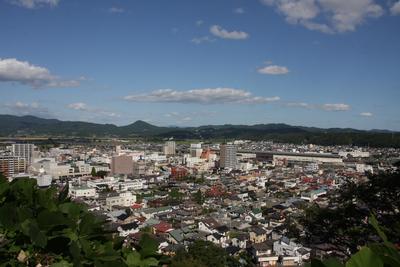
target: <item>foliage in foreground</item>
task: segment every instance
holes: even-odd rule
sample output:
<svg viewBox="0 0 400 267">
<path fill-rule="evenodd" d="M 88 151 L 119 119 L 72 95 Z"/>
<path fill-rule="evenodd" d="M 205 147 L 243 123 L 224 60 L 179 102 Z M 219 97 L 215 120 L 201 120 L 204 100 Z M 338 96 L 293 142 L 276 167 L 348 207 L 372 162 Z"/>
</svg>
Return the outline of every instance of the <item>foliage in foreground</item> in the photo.
<svg viewBox="0 0 400 267">
<path fill-rule="evenodd" d="M 207 241 L 197 240 L 188 246 L 187 250 L 182 249 L 178 251 L 176 255 L 172 260 L 171 267 L 184 267 L 188 266 L 197 267 L 205 267 L 209 266 L 216 267 L 223 267 L 227 266 L 231 267 L 240 266 L 240 263 L 234 258 L 228 255 L 226 251 L 222 248 L 217 246 L 211 242 Z"/>
<path fill-rule="evenodd" d="M 30 179 L 18 179 L 8 183 L 4 178 L 0 176 L 0 266 L 34 266 L 38 265 L 58 267 L 71 266 L 158 266 L 160 262 L 160 256 L 156 253 L 158 244 L 145 235 L 135 250 L 130 247 L 124 245 L 123 240 L 104 230 L 103 226 L 104 222 L 89 212 L 83 205 L 72 202 L 67 198 L 67 188 L 59 194 L 52 188 L 44 190 L 36 187 L 36 180 Z"/>
<path fill-rule="evenodd" d="M 390 234 L 389 239 L 394 243 L 400 243 L 400 172 L 392 173 L 373 175 L 369 177 L 368 181 L 361 183 L 356 183 L 349 181 L 343 186 L 339 190 L 338 194 L 331 198 L 329 207 L 324 208 L 314 206 L 306 210 L 304 217 L 300 219 L 300 224 L 303 225 L 306 234 L 305 239 L 301 242 L 307 244 L 324 243 L 333 244 L 338 252 L 348 256 L 357 252 L 360 247 L 377 240 L 376 232 L 368 222 L 367 218 L 371 214 L 375 214 L 383 231 Z"/>
<path fill-rule="evenodd" d="M 375 217 L 371 216 L 369 220 L 371 224 L 374 228 L 384 243 L 373 243 L 363 247 L 356 253 L 352 255 L 349 259 L 345 264 L 341 263 L 338 259 L 334 258 L 330 258 L 323 261 L 313 259 L 306 267 L 400 267 L 400 254 L 398 249 L 393 243 L 389 242 L 387 237 L 383 231 L 381 230 Z"/>
</svg>

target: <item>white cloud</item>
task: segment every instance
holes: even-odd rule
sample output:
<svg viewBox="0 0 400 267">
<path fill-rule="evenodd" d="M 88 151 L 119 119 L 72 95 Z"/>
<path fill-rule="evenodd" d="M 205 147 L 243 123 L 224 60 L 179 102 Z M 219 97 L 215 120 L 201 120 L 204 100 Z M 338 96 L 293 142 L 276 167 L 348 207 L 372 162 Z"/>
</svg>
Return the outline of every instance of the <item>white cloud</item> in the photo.
<svg viewBox="0 0 400 267">
<path fill-rule="evenodd" d="M 46 68 L 30 64 L 29 62 L 23 61 L 19 61 L 15 58 L 1 59 L 0 57 L 0 82 L 15 82 L 30 86 L 34 88 L 53 87 L 79 87 L 81 78 L 74 80 L 63 80 L 56 76 L 50 73 L 50 71 Z"/>
<path fill-rule="evenodd" d="M 392 7 L 390 9 L 392 15 L 400 15 L 400 1 L 397 1 L 399 2 L 394 3 Z"/>
<path fill-rule="evenodd" d="M 373 113 L 369 112 L 362 112 L 361 111 L 360 116 L 367 117 L 372 117 L 373 115 Z"/>
<path fill-rule="evenodd" d="M 40 117 L 44 118 L 48 118 L 52 117 L 48 109 L 44 107 L 41 106 L 38 102 L 26 103 L 20 101 L 16 101 L 18 102 L 5 104 L 3 106 L 7 109 L 10 114 L 21 116 L 27 115 L 31 115 Z"/>
<path fill-rule="evenodd" d="M 109 12 L 112 13 L 124 13 L 125 11 L 123 8 L 119 7 L 111 7 L 110 9 L 109 7 Z"/>
<path fill-rule="evenodd" d="M 368 18 L 376 18 L 382 16 L 384 12 L 383 8 L 375 2 L 377 0 L 293 0 L 262 0 L 260 1 L 266 5 L 275 7 L 278 12 L 285 16 L 286 21 L 292 24 L 298 24 L 302 25 L 308 29 L 319 31 L 325 33 L 337 33 L 353 31 L 360 25 L 365 22 Z"/>
<path fill-rule="evenodd" d="M 34 8 L 47 6 L 54 7 L 58 5 L 59 4 L 59 0 L 11 0 L 10 2 L 13 4 L 26 8 L 32 9 Z"/>
<path fill-rule="evenodd" d="M 276 75 L 280 75 L 289 73 L 289 71 L 287 67 L 275 65 L 271 65 L 269 66 L 263 67 L 258 69 L 258 72 L 262 74 Z"/>
<path fill-rule="evenodd" d="M 213 42 L 216 40 L 212 38 L 211 38 L 208 36 L 204 36 L 202 37 L 196 37 L 191 40 L 192 43 L 199 44 L 206 42 Z"/>
<path fill-rule="evenodd" d="M 88 110 L 87 104 L 86 103 L 78 102 L 76 103 L 72 103 L 68 105 L 68 108 L 75 110 L 85 111 Z"/>
<path fill-rule="evenodd" d="M 72 103 L 68 105 L 67 104 L 67 108 L 78 111 L 86 112 L 109 117 L 119 117 L 121 116 L 117 113 L 108 111 L 100 108 L 92 107 L 82 102 L 75 102 L 77 103 Z"/>
<path fill-rule="evenodd" d="M 236 14 L 244 14 L 245 12 L 245 10 L 243 8 L 239 7 L 237 8 L 236 8 L 232 11 Z"/>
<path fill-rule="evenodd" d="M 329 111 L 346 111 L 350 110 L 350 105 L 341 103 L 337 104 L 324 104 L 320 107 L 324 110 Z"/>
<path fill-rule="evenodd" d="M 197 26 L 200 26 L 204 24 L 204 21 L 202 20 L 197 20 L 196 23 Z"/>
<path fill-rule="evenodd" d="M 283 13 L 286 17 L 286 20 L 290 23 L 296 23 L 300 20 L 307 20 L 315 18 L 318 14 L 319 13 L 319 9 L 317 5 L 315 4 L 314 0 L 281 0 L 278 6 L 279 11 Z"/>
<path fill-rule="evenodd" d="M 253 96 L 250 92 L 243 90 L 231 88 L 206 88 L 204 89 L 196 89 L 185 91 L 180 91 L 169 89 L 164 89 L 156 90 L 146 94 L 133 95 L 125 96 L 124 99 L 128 101 L 137 102 L 170 103 L 181 103 L 204 104 L 264 104 L 280 100 L 278 96 L 272 97 Z"/>
<path fill-rule="evenodd" d="M 249 34 L 243 31 L 229 31 L 225 29 L 218 25 L 214 25 L 210 27 L 210 33 L 211 33 L 215 36 L 220 37 L 218 38 L 237 40 L 243 40 L 248 38 L 249 36 Z"/>
<path fill-rule="evenodd" d="M 290 107 L 297 107 L 311 109 L 313 108 L 313 106 L 307 103 L 303 102 L 295 102 L 291 103 L 287 103 L 286 105 Z"/>
<path fill-rule="evenodd" d="M 171 123 L 180 124 L 182 124 L 193 121 L 193 118 L 185 113 L 173 112 L 168 113 L 164 114 L 165 117 L 170 119 L 172 120 Z"/>
<path fill-rule="evenodd" d="M 347 111 L 351 109 L 351 106 L 347 104 L 340 103 L 334 104 L 311 104 L 303 102 L 294 102 L 290 103 L 287 103 L 286 106 L 291 107 L 295 107 L 309 109 L 314 109 L 328 111 Z"/>
</svg>

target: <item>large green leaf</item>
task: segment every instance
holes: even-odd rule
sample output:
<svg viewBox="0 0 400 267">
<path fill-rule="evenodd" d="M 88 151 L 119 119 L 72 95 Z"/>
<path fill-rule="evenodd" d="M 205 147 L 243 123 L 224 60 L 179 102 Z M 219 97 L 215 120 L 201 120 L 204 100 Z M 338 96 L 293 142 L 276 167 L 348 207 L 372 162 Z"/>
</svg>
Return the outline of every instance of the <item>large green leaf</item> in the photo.
<svg viewBox="0 0 400 267">
<path fill-rule="evenodd" d="M 157 255 L 158 247 L 158 242 L 150 237 L 148 234 L 144 234 L 141 238 L 139 242 L 140 251 L 139 251 L 142 256 L 142 258 L 145 258 L 150 256 Z"/>
<path fill-rule="evenodd" d="M 28 179 L 22 178 L 20 179 L 16 179 L 11 182 L 10 187 L 11 192 L 15 197 L 20 199 L 21 203 L 25 204 L 26 205 L 32 205 L 33 203 L 33 197 L 36 189 L 36 180 L 34 179 Z"/>
<path fill-rule="evenodd" d="M 77 241 L 71 241 L 70 245 L 69 250 L 72 256 L 74 264 L 74 266 L 81 266 L 80 260 L 81 256 L 81 250 L 79 246 Z"/>
<path fill-rule="evenodd" d="M 64 260 L 61 261 L 56 263 L 51 264 L 50 267 L 72 267 L 73 265 L 73 264 L 68 262 Z"/>
<path fill-rule="evenodd" d="M 303 266 L 308 267 L 326 267 L 321 260 L 316 259 L 312 259 L 310 263 L 307 263 Z"/>
<path fill-rule="evenodd" d="M 141 265 L 139 266 L 145 267 L 158 266 L 158 262 L 159 264 L 158 260 L 152 257 L 150 258 L 149 258 L 142 260 Z"/>
<path fill-rule="evenodd" d="M 398 250 L 389 246 L 387 246 L 383 244 L 371 244 L 367 246 L 377 255 L 380 256 L 380 257 L 385 264 L 389 266 L 400 266 L 400 254 Z"/>
<path fill-rule="evenodd" d="M 369 222 L 374 228 L 377 232 L 381 239 L 385 242 L 389 241 L 388 240 L 386 235 L 381 229 L 379 226 L 378 222 L 375 216 L 373 215 L 371 215 L 369 219 Z"/>
<path fill-rule="evenodd" d="M 379 256 L 373 252 L 370 248 L 366 247 L 363 247 L 360 251 L 355 254 L 347 261 L 346 266 L 347 267 L 383 267 L 383 263 Z"/>
<path fill-rule="evenodd" d="M 41 231 L 40 230 L 37 224 L 37 222 L 31 219 L 29 219 L 24 221 L 21 225 L 21 229 L 22 231 L 26 236 L 30 237 L 32 243 L 36 246 L 43 248 L 46 246 L 47 242 L 47 238 L 45 234 Z"/>
<path fill-rule="evenodd" d="M 344 267 L 344 263 L 343 265 L 338 259 L 334 258 L 329 258 L 325 260 L 324 259 L 323 263 L 325 267 Z"/>
<path fill-rule="evenodd" d="M 74 219 L 80 218 L 79 217 L 79 216 L 82 210 L 82 207 L 78 204 L 72 202 L 68 202 L 59 205 L 59 209 L 62 213 L 66 214 L 69 218 Z"/>
<path fill-rule="evenodd" d="M 63 213 L 55 211 L 43 210 L 45 211 L 40 212 L 37 218 L 37 221 L 41 229 L 49 229 L 55 226 L 66 225 L 68 225 L 69 221 L 63 214 Z"/>
<path fill-rule="evenodd" d="M 3 181 L 3 183 L 0 183 L 0 202 L 1 204 L 4 200 L 6 196 L 5 196 L 8 191 L 10 187 L 10 185 L 2 180 L 1 178 L 0 181 L 0 182 Z"/>
<path fill-rule="evenodd" d="M 17 205 L 16 207 L 15 203 L 5 203 L 4 205 L 0 207 L 0 226 L 2 226 L 6 229 L 15 229 L 20 222 L 18 222 L 16 211 L 17 211 Z"/>
<path fill-rule="evenodd" d="M 104 233 L 102 227 L 102 222 L 96 217 L 92 214 L 90 213 L 86 213 L 81 219 L 79 226 L 79 232 L 81 237 L 83 236 L 87 236 L 93 234 L 100 234 L 104 235 Z"/>
<path fill-rule="evenodd" d="M 55 201 L 55 197 L 56 189 L 54 188 L 48 188 L 50 189 L 42 190 L 37 190 L 36 198 L 37 200 L 37 204 L 41 207 L 45 208 L 52 211 L 55 211 L 57 207 Z"/>
<path fill-rule="evenodd" d="M 127 267 L 139 266 L 140 262 L 141 262 L 141 258 L 140 254 L 136 251 L 132 251 L 126 254 L 126 259 L 123 261 L 129 266 Z"/>
</svg>

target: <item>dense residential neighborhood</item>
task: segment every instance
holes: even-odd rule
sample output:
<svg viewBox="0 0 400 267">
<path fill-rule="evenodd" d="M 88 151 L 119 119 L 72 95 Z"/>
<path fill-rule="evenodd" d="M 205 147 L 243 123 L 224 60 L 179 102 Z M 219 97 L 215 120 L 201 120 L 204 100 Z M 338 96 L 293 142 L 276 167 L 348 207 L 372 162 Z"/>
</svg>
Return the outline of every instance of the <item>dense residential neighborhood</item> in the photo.
<svg viewBox="0 0 400 267">
<path fill-rule="evenodd" d="M 229 143 L 192 143 L 169 140 L 164 143 L 129 143 L 115 139 L 112 143 L 84 145 L 76 144 L 65 144 L 55 147 L 36 146 L 32 143 L 10 143 L 3 145 L 0 157 L 0 171 L 10 180 L 28 177 L 35 179 L 40 187 L 68 188 L 68 194 L 73 201 L 85 204 L 90 212 L 106 220 L 105 227 L 129 243 L 139 239 L 143 233 L 149 233 L 158 243 L 159 253 L 171 256 L 198 240 L 209 241 L 243 262 L 247 260 L 258 266 L 301 266 L 312 257 L 341 256 L 331 244 L 318 242 L 301 243 L 304 230 L 297 220 L 304 212 L 305 208 L 312 206 L 327 207 L 331 197 L 335 195 L 346 181 L 361 183 L 374 173 L 396 171 L 400 153 L 400 149 L 380 148 L 363 148 L 348 146 L 324 146 L 275 143 L 271 141 L 257 142 L 245 140 L 236 140 Z M 293 227 L 298 234 L 293 235 Z"/>
</svg>

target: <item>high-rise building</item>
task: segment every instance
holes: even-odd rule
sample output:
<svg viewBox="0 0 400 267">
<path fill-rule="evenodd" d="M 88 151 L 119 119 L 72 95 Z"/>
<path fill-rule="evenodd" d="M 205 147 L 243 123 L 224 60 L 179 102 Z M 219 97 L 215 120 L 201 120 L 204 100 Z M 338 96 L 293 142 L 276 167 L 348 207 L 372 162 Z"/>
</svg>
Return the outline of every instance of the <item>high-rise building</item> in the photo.
<svg viewBox="0 0 400 267">
<path fill-rule="evenodd" d="M 237 159 L 236 155 L 237 151 L 237 147 L 233 144 L 222 144 L 220 147 L 220 167 L 225 168 L 230 168 L 235 169 L 237 165 Z"/>
<path fill-rule="evenodd" d="M 12 144 L 11 151 L 13 156 L 24 158 L 26 160 L 26 164 L 30 165 L 32 163 L 33 155 L 34 157 L 35 145 L 33 144 Z"/>
<path fill-rule="evenodd" d="M 133 162 L 133 176 L 135 177 L 139 177 L 146 174 L 146 164 L 144 160 L 141 160 Z"/>
<path fill-rule="evenodd" d="M 133 172 L 133 160 L 131 156 L 123 155 L 119 156 L 113 156 L 111 162 L 111 173 L 114 174 L 118 174 L 131 175 Z"/>
<path fill-rule="evenodd" d="M 198 159 L 201 155 L 203 150 L 202 149 L 201 144 L 191 144 L 190 149 L 190 153 L 191 157 L 198 157 Z"/>
<path fill-rule="evenodd" d="M 0 171 L 3 175 L 7 177 L 11 177 L 17 174 L 25 172 L 27 167 L 26 162 L 27 161 L 23 158 L 10 155 L 0 155 Z"/>
<path fill-rule="evenodd" d="M 166 155 L 175 155 L 176 153 L 176 145 L 175 141 L 169 141 L 165 142 L 165 143 L 163 147 L 163 153 Z"/>
</svg>

